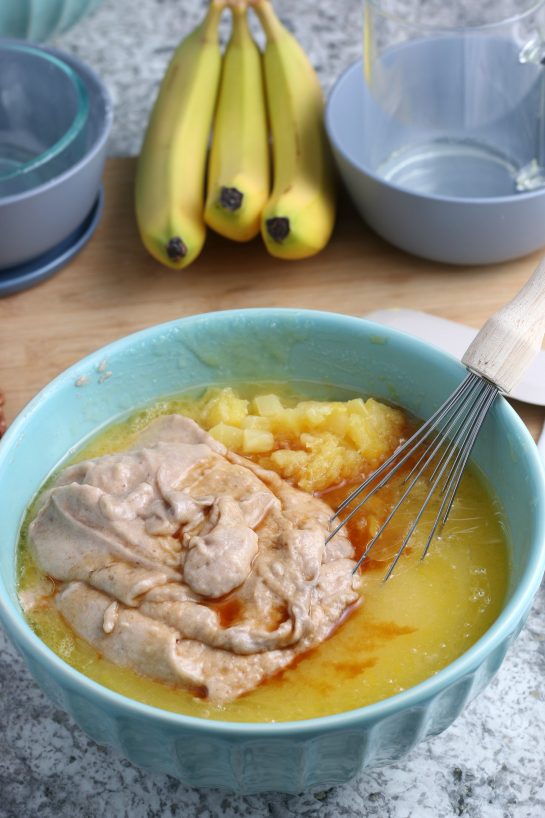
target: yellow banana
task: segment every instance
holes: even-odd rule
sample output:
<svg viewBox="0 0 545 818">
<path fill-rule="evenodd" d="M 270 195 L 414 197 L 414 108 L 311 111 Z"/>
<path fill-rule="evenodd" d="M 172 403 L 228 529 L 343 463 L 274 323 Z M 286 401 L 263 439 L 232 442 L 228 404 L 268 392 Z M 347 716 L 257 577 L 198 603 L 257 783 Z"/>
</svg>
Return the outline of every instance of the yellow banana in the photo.
<svg viewBox="0 0 545 818">
<path fill-rule="evenodd" d="M 223 0 L 212 0 L 208 13 L 202 23 L 181 42 L 174 54 L 161 85 L 149 123 L 137 166 L 135 195 L 137 221 L 142 240 L 149 252 L 164 265 L 177 269 L 185 267 L 195 259 L 203 247 L 206 231 L 203 216 L 205 173 L 208 142 L 221 71 L 221 54 L 218 39 L 218 23 L 225 4 Z"/>
<path fill-rule="evenodd" d="M 272 133 L 274 178 L 273 189 L 262 216 L 261 231 L 267 248 L 272 255 L 286 259 L 297 259 L 313 255 L 326 245 L 333 229 L 335 217 L 335 185 L 332 161 L 323 123 L 323 99 L 318 79 L 303 50 L 296 40 L 281 24 L 268 0 L 250 0 L 268 37 L 264 57 L 264 68 L 268 110 Z"/>
<path fill-rule="evenodd" d="M 239 241 L 249 241 L 259 232 L 261 214 L 269 193 L 269 167 L 268 134 L 265 99 L 260 51 L 253 39 L 247 24 L 246 2 L 233 5 L 233 31 L 225 53 L 210 158 L 205 218 L 206 224 L 225 237 Z"/>
</svg>

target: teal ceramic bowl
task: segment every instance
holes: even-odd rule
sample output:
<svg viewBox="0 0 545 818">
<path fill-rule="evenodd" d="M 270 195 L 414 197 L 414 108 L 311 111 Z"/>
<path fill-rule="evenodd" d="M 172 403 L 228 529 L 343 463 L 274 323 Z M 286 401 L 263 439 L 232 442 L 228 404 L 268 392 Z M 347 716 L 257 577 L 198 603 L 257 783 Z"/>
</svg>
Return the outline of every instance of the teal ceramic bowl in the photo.
<svg viewBox="0 0 545 818">
<path fill-rule="evenodd" d="M 347 388 L 398 403 L 420 417 L 429 415 L 463 378 L 464 368 L 449 356 L 397 331 L 354 318 L 311 311 L 268 309 L 214 313 L 182 319 L 126 337 L 91 355 L 56 378 L 18 416 L 0 444 L 0 619 L 40 686 L 56 705 L 66 710 L 96 742 L 111 745 L 137 765 L 172 775 L 196 787 L 218 787 L 245 793 L 275 790 L 293 792 L 345 782 L 363 766 L 381 765 L 401 758 L 420 740 L 443 731 L 492 678 L 523 625 L 545 568 L 545 482 L 533 441 L 517 415 L 503 399 L 498 401 L 486 422 L 473 456 L 503 506 L 508 535 L 512 544 L 510 589 L 502 613 L 485 635 L 461 657 L 423 683 L 376 704 L 334 716 L 290 723 L 244 724 L 211 721 L 174 714 L 130 700 L 95 683 L 67 665 L 41 642 L 25 621 L 17 600 L 15 558 L 17 536 L 26 507 L 44 480 L 68 453 L 100 428 L 134 408 L 194 386 L 241 381 L 304 381 Z M 104 365 L 112 375 L 104 380 Z"/>
<path fill-rule="evenodd" d="M 0 35 L 27 39 L 41 42 L 52 36 L 66 31 L 74 25 L 83 17 L 97 8 L 104 0 L 0 0 Z"/>
</svg>

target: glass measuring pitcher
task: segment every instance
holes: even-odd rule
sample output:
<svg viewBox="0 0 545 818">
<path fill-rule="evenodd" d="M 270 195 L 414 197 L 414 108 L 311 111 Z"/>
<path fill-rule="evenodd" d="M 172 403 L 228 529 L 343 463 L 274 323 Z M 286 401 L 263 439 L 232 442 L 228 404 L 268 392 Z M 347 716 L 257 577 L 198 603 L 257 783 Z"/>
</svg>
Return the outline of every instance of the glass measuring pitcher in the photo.
<svg viewBox="0 0 545 818">
<path fill-rule="evenodd" d="M 529 191 L 545 186 L 545 0 L 498 0 L 488 3 L 460 0 L 438 6 L 424 0 L 364 0 L 364 153 L 367 166 L 380 177 L 400 187 L 425 194 L 452 197 L 494 197 Z"/>
</svg>

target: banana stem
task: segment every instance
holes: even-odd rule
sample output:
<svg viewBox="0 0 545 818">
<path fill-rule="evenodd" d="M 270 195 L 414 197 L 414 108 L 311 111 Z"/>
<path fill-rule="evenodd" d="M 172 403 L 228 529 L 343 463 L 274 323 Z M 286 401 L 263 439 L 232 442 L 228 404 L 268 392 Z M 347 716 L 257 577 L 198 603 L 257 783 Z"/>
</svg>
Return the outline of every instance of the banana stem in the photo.
<svg viewBox="0 0 545 818">
<path fill-rule="evenodd" d="M 204 19 L 201 24 L 202 40 L 204 42 L 216 41 L 218 36 L 218 31 L 217 31 L 219 20 L 228 3 L 228 0 L 211 0 L 208 10 Z"/>
<path fill-rule="evenodd" d="M 247 3 L 236 2 L 232 5 L 233 21 L 233 33 L 248 28 L 245 24 L 247 20 Z"/>
<path fill-rule="evenodd" d="M 248 10 L 248 0 L 224 0 L 226 6 L 230 7 L 233 12 L 237 12 L 244 13 Z"/>
<path fill-rule="evenodd" d="M 246 38 L 251 36 L 249 31 L 247 19 L 247 2 L 234 2 L 232 6 L 233 22 L 232 41 L 239 45 L 244 42 Z"/>
<path fill-rule="evenodd" d="M 269 41 L 278 40 L 285 31 L 284 27 L 276 15 L 272 6 L 269 0 L 249 0 L 249 4 L 255 11 Z"/>
</svg>

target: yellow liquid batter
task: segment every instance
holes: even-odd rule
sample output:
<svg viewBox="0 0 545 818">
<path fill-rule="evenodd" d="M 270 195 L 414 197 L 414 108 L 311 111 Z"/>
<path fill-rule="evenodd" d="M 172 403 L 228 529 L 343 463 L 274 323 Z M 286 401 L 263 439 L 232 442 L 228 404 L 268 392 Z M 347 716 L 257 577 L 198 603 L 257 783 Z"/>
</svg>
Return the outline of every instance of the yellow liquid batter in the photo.
<svg viewBox="0 0 545 818">
<path fill-rule="evenodd" d="M 235 701 L 219 706 L 198 698 L 183 689 L 174 689 L 107 661 L 69 628 L 57 611 L 51 596 L 26 616 L 39 637 L 65 661 L 93 680 L 126 696 L 163 709 L 199 717 L 242 722 L 266 722 L 305 719 L 350 710 L 383 699 L 423 681 L 458 657 L 479 639 L 498 616 L 506 593 L 508 578 L 508 555 L 499 510 L 483 483 L 472 469 L 465 475 L 448 522 L 440 538 L 435 540 L 425 562 L 419 560 L 425 540 L 425 533 L 415 535 L 393 576 L 385 585 L 382 581 L 390 554 L 396 550 L 400 531 L 415 514 L 424 496 L 424 484 L 403 509 L 402 516 L 365 566 L 361 605 L 348 616 L 329 639 L 286 670 Z M 163 401 L 102 432 L 72 459 L 73 462 L 128 448 L 139 432 L 159 414 L 178 412 L 198 417 L 198 403 L 185 398 Z M 44 580 L 29 551 L 24 525 L 19 550 L 19 591 L 23 591 Z M 348 491 L 346 487 L 323 497 L 334 505 Z"/>
</svg>

